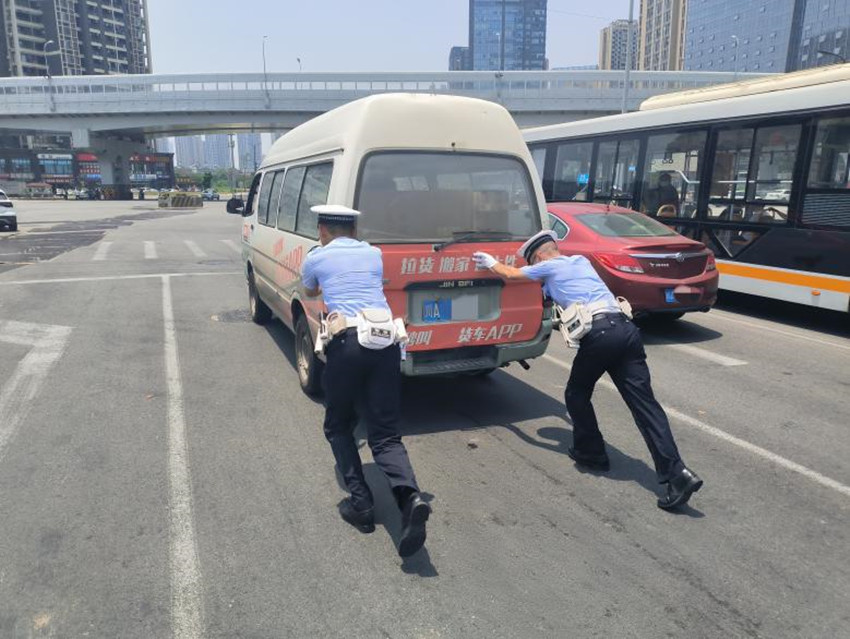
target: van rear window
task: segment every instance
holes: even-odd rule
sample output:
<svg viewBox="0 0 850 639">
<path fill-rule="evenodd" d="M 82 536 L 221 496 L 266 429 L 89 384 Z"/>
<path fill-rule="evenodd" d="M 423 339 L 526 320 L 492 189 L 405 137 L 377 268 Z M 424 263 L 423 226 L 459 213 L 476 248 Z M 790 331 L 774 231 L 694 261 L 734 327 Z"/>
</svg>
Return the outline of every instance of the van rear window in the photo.
<svg viewBox="0 0 850 639">
<path fill-rule="evenodd" d="M 368 156 L 361 171 L 356 208 L 363 213 L 358 221 L 358 237 L 373 242 L 445 241 L 461 235 L 478 234 L 489 240 L 511 240 L 524 239 L 540 230 L 541 224 L 537 203 L 526 166 L 517 158 L 458 152 L 380 152 Z"/>
</svg>

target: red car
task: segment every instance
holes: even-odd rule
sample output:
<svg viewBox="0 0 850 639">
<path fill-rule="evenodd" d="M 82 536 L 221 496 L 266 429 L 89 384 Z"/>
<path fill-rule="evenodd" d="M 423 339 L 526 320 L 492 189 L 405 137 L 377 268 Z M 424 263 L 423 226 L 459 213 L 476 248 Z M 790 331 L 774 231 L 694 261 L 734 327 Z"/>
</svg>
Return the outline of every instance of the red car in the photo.
<svg viewBox="0 0 850 639">
<path fill-rule="evenodd" d="M 567 202 L 548 204 L 550 227 L 558 234 L 559 248 L 564 255 L 585 255 L 614 294 L 628 299 L 637 315 L 656 314 L 662 318 L 675 319 L 690 311 L 708 311 L 716 301 L 719 278 L 713 253 L 702 243 L 685 237 L 646 215 L 625 208 L 594 203 Z"/>
</svg>

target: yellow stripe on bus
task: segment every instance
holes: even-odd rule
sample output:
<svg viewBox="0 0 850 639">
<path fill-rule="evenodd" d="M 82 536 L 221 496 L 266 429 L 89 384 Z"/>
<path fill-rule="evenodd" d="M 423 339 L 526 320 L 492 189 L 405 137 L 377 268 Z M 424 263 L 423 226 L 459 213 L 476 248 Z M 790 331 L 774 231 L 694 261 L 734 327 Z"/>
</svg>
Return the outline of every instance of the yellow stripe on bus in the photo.
<svg viewBox="0 0 850 639">
<path fill-rule="evenodd" d="M 850 294 L 850 280 L 844 279 L 835 279 L 828 277 L 797 272 L 780 271 L 736 263 L 718 262 L 717 267 L 722 274 L 731 275 L 807 287 L 814 289 L 822 289 L 842 293 Z"/>
</svg>

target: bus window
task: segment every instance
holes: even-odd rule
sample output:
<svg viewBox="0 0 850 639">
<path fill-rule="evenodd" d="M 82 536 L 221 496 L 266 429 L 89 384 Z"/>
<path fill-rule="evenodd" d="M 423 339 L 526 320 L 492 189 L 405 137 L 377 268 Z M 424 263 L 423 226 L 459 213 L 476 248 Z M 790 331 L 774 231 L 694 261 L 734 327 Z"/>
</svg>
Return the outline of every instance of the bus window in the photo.
<svg viewBox="0 0 850 639">
<path fill-rule="evenodd" d="M 745 193 L 754 129 L 749 128 L 719 131 L 718 135 L 712 174 L 710 200 L 743 200 Z M 727 219 L 722 217 L 724 210 L 729 207 L 721 207 L 721 214 L 717 217 L 717 207 L 710 207 L 709 216 L 721 219 Z"/>
<path fill-rule="evenodd" d="M 546 152 L 546 147 L 539 147 L 532 150 L 531 151 L 532 158 L 539 178 L 542 183 L 544 175 Z"/>
<path fill-rule="evenodd" d="M 699 187 L 699 172 L 704 152 L 707 135 L 706 131 L 695 131 L 691 132 L 664 134 L 650 136 L 648 140 L 644 173 L 641 188 L 640 211 L 658 217 L 678 217 L 691 218 L 696 217 L 697 200 Z"/>
<path fill-rule="evenodd" d="M 560 144 L 557 149 L 552 198 L 553 201 L 586 201 L 593 147 L 592 141 L 567 144 Z"/>
<path fill-rule="evenodd" d="M 850 117 L 831 119 L 825 119 L 819 122 L 809 176 L 807 185 L 809 189 L 850 189 Z"/>
<path fill-rule="evenodd" d="M 314 239 L 318 239 L 317 215 L 309 209 L 314 206 L 327 203 L 329 189 L 333 168 L 333 164 L 331 162 L 307 166 L 298 207 L 298 212 L 296 226 L 296 233 Z"/>
<path fill-rule="evenodd" d="M 271 172 L 267 172 L 263 177 L 259 194 L 258 207 L 258 223 L 265 225 L 268 223 L 268 207 L 273 179 Z"/>
<path fill-rule="evenodd" d="M 801 125 L 789 125 L 785 126 L 763 127 L 757 130 L 754 155 L 754 174 L 750 176 L 747 194 L 748 208 L 746 218 L 746 222 L 784 224 L 788 218 L 788 203 L 790 198 L 795 164 L 802 129 Z"/>
<path fill-rule="evenodd" d="M 267 222 L 269 226 L 276 226 L 279 213 L 279 201 L 284 179 L 284 171 L 280 170 L 275 172 L 268 208 Z"/>
<path fill-rule="evenodd" d="M 633 197 L 639 148 L 639 140 L 600 142 L 597 158 L 596 178 L 593 189 L 594 200 L 610 202 L 629 207 Z"/>
</svg>

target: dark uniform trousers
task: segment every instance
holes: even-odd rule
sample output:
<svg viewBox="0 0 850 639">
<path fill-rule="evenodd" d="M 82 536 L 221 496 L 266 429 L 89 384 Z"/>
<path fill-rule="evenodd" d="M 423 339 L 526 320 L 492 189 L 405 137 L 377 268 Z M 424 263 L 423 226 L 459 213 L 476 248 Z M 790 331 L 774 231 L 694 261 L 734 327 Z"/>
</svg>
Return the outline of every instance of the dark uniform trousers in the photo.
<svg viewBox="0 0 850 639">
<path fill-rule="evenodd" d="M 628 406 L 653 458 L 659 481 L 663 484 L 684 467 L 670 429 L 666 415 L 653 394 L 645 352 L 639 330 L 625 315 L 617 313 L 594 318 L 592 330 L 582 338 L 565 392 L 565 402 L 573 424 L 574 448 L 582 454 L 601 454 L 605 453 L 603 436 L 600 432 L 591 399 L 595 383 L 607 371 Z"/>
<path fill-rule="evenodd" d="M 373 506 L 372 494 L 364 478 L 361 461 L 353 432 L 358 422 L 357 408 L 361 408 L 367 431 L 367 439 L 375 462 L 386 476 L 400 506 L 407 497 L 418 488 L 410 461 L 398 430 L 400 411 L 400 353 L 397 345 L 378 350 L 366 349 L 359 344 L 355 329 L 349 329 L 333 339 L 327 346 L 324 379 L 326 406 L 324 433 L 331 446 L 339 470 L 352 497 L 352 505 L 360 511 Z"/>
</svg>

